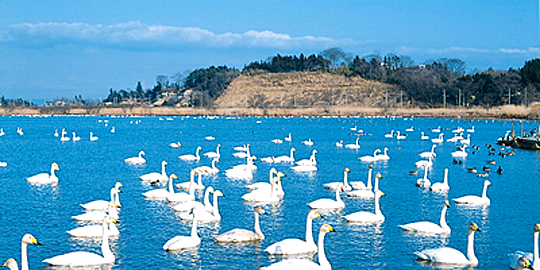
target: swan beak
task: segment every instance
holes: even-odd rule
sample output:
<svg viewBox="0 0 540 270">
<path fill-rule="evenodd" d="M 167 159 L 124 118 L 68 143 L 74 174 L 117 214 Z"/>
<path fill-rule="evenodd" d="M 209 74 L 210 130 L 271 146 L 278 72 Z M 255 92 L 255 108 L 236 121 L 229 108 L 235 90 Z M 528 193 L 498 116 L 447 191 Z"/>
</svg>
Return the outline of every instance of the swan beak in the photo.
<svg viewBox="0 0 540 270">
<path fill-rule="evenodd" d="M 116 189 L 117 192 L 119 193 L 123 193 L 120 189 Z"/>
<path fill-rule="evenodd" d="M 324 216 L 323 216 L 317 212 L 316 213 L 315 211 L 316 217 L 323 219 L 324 219 Z"/>
<path fill-rule="evenodd" d="M 383 179 L 382 175 L 379 173 L 377 173 L 376 177 L 380 179 Z"/>
<path fill-rule="evenodd" d="M 534 232 L 539 232 L 540 230 L 540 224 L 535 224 L 534 228 Z"/>
<path fill-rule="evenodd" d="M 345 168 L 345 172 L 349 173 L 350 171 L 350 169 L 349 168 Z"/>
<path fill-rule="evenodd" d="M 40 246 L 43 244 L 39 243 L 39 241 L 34 237 L 32 237 L 32 244 L 34 244 Z"/>
<path fill-rule="evenodd" d="M 337 232 L 332 226 L 328 226 L 329 233 L 330 232 Z"/>
<path fill-rule="evenodd" d="M 372 169 L 373 167 L 374 166 L 370 164 L 369 167 L 369 169 Z"/>
<path fill-rule="evenodd" d="M 445 201 L 445 206 L 448 208 L 450 208 L 450 205 L 448 201 Z"/>
<path fill-rule="evenodd" d="M 111 218 L 111 222 L 114 223 L 119 223 L 119 221 L 117 219 Z"/>
</svg>

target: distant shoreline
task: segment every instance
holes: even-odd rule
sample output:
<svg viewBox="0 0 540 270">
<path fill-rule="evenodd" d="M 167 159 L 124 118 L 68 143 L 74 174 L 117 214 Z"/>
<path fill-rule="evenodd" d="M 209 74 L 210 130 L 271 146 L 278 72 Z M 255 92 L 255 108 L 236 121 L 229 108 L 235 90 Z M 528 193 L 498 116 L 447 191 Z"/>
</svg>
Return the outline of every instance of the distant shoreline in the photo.
<svg viewBox="0 0 540 270">
<path fill-rule="evenodd" d="M 438 118 L 479 119 L 511 119 L 540 120 L 540 106 L 536 105 L 532 105 L 528 107 L 512 105 L 486 109 L 484 108 L 433 108 L 429 109 L 411 108 L 379 108 L 338 106 L 332 107 L 294 108 L 268 108 L 264 109 L 256 108 L 217 108 L 213 109 L 197 108 L 153 107 L 105 107 L 89 109 L 79 108 L 46 108 L 42 107 L 34 108 L 0 108 L 0 115 L 83 115 L 106 116 L 112 115 L 119 116 L 176 116 L 180 115 L 229 116 L 269 116 L 284 117 L 289 116 L 293 117 L 314 116 L 359 117 L 415 117 Z"/>
</svg>

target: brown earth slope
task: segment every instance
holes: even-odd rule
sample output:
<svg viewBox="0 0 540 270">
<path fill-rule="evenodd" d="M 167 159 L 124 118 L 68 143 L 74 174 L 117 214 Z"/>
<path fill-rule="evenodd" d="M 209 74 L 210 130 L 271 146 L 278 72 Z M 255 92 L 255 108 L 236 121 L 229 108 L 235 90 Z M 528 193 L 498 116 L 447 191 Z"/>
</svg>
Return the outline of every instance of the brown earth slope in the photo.
<svg viewBox="0 0 540 270">
<path fill-rule="evenodd" d="M 271 73 L 253 76 L 241 75 L 232 82 L 224 93 L 218 98 L 214 104 L 218 108 L 246 107 L 259 108 L 292 108 L 315 107 L 348 106 L 379 107 L 387 105 L 386 96 L 391 107 L 396 100 L 396 90 L 394 86 L 357 77 L 348 77 L 328 73 L 312 72 L 293 72 L 291 73 Z"/>
</svg>

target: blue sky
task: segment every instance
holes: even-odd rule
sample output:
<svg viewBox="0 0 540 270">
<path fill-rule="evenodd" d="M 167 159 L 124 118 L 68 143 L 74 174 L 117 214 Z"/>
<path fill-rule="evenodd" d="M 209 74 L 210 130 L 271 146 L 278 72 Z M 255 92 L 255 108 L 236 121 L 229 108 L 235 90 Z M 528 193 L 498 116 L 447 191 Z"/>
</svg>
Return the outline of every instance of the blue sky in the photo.
<svg viewBox="0 0 540 270">
<path fill-rule="evenodd" d="M 0 11 L 0 94 L 9 98 L 48 99 L 81 95 L 85 98 L 105 98 L 110 89 L 134 89 L 139 80 L 145 89 L 153 87 L 157 75 L 171 75 L 213 65 L 226 65 L 240 68 L 251 61 L 264 60 L 279 53 L 283 55 L 316 54 L 330 47 L 341 47 L 344 51 L 361 56 L 376 53 L 383 55 L 390 53 L 410 56 L 418 64 L 436 58 L 459 58 L 465 61 L 469 70 L 520 68 L 526 61 L 540 56 L 539 0 L 506 1 L 500 0 L 404 0 L 400 1 L 380 0 L 321 1 L 317 0 L 231 1 L 166 1 L 78 1 L 74 0 L 24 1 L 2 1 Z"/>
</svg>

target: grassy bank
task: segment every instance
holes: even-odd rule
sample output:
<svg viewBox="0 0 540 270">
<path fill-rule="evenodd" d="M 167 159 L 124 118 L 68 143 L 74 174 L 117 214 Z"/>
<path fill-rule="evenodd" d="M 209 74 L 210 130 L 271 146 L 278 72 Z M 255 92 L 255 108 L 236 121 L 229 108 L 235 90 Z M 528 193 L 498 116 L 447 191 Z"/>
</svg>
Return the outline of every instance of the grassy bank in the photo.
<svg viewBox="0 0 540 270">
<path fill-rule="evenodd" d="M 218 108 L 214 109 L 194 108 L 156 107 L 152 108 L 138 107 L 132 107 L 116 108 L 106 107 L 90 109 L 74 108 L 49 108 L 45 110 L 42 108 L 0 108 L 0 115 L 112 115 L 125 116 L 129 115 L 148 116 L 171 115 L 208 115 L 231 116 L 375 116 L 382 117 L 386 116 L 409 117 L 432 117 L 453 118 L 474 119 L 483 118 L 490 119 L 494 118 L 499 119 L 519 119 L 540 120 L 540 105 L 533 105 L 528 107 L 518 106 L 505 106 L 487 109 L 483 108 L 450 108 L 446 109 L 442 108 L 427 109 L 413 108 L 375 108 L 351 106 L 318 107 L 308 108 L 270 108 L 266 109 L 250 108 Z"/>
</svg>

